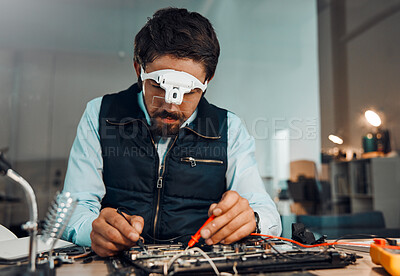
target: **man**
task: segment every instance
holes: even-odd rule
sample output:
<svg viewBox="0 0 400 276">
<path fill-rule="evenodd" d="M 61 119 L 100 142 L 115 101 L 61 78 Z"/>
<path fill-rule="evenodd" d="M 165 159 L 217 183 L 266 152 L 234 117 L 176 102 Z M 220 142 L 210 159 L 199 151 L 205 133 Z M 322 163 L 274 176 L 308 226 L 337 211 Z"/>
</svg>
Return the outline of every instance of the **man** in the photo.
<svg viewBox="0 0 400 276">
<path fill-rule="evenodd" d="M 185 9 L 167 8 L 156 12 L 135 38 L 134 55 L 134 66 L 139 82 L 119 93 L 107 95 L 89 102 L 79 125 L 76 138 L 72 147 L 64 189 L 79 199 L 79 204 L 64 233 L 64 238 L 81 245 L 90 245 L 99 256 L 109 256 L 135 245 L 139 238 L 147 242 L 180 241 L 187 242 L 211 214 L 216 218 L 201 230 L 201 235 L 207 244 L 232 243 L 257 230 L 278 236 L 281 230 L 280 219 L 274 204 L 266 192 L 258 172 L 254 154 L 254 140 L 248 133 L 238 117 L 232 113 L 208 103 L 204 96 L 207 85 L 213 79 L 219 55 L 219 44 L 215 33 L 209 21 L 198 13 L 189 12 Z"/>
</svg>

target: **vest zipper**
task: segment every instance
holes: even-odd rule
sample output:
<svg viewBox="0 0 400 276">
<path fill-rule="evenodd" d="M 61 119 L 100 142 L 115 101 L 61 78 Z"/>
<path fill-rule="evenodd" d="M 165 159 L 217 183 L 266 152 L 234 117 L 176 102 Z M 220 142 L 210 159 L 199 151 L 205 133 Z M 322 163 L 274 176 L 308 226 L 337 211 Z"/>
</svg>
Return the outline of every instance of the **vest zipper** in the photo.
<svg viewBox="0 0 400 276">
<path fill-rule="evenodd" d="M 157 188 L 160 189 L 162 188 L 162 184 L 163 178 L 161 177 L 159 177 L 157 181 Z"/>
<path fill-rule="evenodd" d="M 154 220 L 153 231 L 153 237 L 156 238 L 156 227 L 158 219 L 158 215 L 160 206 L 161 190 L 163 187 L 163 178 L 165 170 L 166 160 L 166 158 L 169 152 L 175 143 L 178 137 L 178 135 L 176 135 L 174 140 L 164 157 L 162 164 L 159 164 L 158 174 L 157 185 L 156 183 L 157 191 L 157 200 L 156 211 Z M 143 121 L 139 119 L 133 119 L 132 121 L 125 123 L 118 123 L 112 122 L 107 119 L 106 122 L 111 124 L 118 125 L 125 125 L 134 121 L 140 121 L 147 129 L 153 146 L 156 152 L 157 158 L 157 162 L 159 160 L 158 155 L 157 148 L 156 146 L 150 130 L 146 123 Z"/>
<path fill-rule="evenodd" d="M 166 158 L 171 149 L 175 143 L 177 139 L 178 135 L 176 135 L 174 140 L 173 142 L 166 153 L 163 160 L 162 164 L 159 168 L 157 183 L 156 188 L 157 186 L 157 200 L 156 211 L 154 219 L 153 228 L 153 237 L 156 238 L 156 227 L 158 220 L 158 215 L 160 207 L 160 203 L 161 191 L 163 187 L 163 178 L 165 171 L 166 162 Z"/>
<path fill-rule="evenodd" d="M 159 164 L 157 185 L 156 186 L 158 191 L 156 212 L 154 222 L 154 229 L 153 236 L 155 239 L 155 228 L 157 221 L 158 213 L 159 209 L 160 195 L 160 191 L 163 185 L 163 179 L 164 169 L 161 177 L 160 174 L 161 170 L 163 166 L 160 165 L 162 164 Z M 139 119 L 135 119 L 129 122 L 130 123 L 134 121 L 140 121 L 146 128 L 150 136 L 151 141 L 154 149 L 156 153 L 157 161 L 158 162 L 159 162 L 159 158 L 156 146 L 150 130 L 146 123 L 143 121 Z M 106 121 L 111 124 L 118 125 L 124 125 L 126 124 L 122 124 L 114 123 L 112 122 L 107 119 Z M 164 165 L 165 165 L 165 160 L 163 161 Z M 177 137 L 176 137 L 174 141 L 175 144 L 175 141 Z M 168 150 L 167 155 L 169 151 L 170 150 Z"/>
<path fill-rule="evenodd" d="M 219 160 L 203 159 L 198 159 L 191 157 L 184 157 L 180 159 L 182 160 L 180 161 L 185 162 L 191 163 L 191 167 L 195 167 L 197 165 L 196 162 L 202 163 L 219 164 L 223 164 L 223 161 Z"/>
</svg>

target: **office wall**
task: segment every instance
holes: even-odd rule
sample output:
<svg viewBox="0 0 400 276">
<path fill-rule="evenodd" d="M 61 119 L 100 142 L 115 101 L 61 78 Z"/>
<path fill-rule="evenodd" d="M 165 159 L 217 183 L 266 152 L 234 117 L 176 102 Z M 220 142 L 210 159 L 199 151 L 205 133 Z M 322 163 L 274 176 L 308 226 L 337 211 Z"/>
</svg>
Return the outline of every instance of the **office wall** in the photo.
<svg viewBox="0 0 400 276">
<path fill-rule="evenodd" d="M 11 90 L 12 92 L 14 73 L 13 74 L 14 62 L 14 56 L 12 51 L 8 51 L 0 50 L 0 85 L 1 83 L 0 92 L 0 129 L 3 131 L 0 131 L 0 139 L 3 143 L 0 142 L 0 149 L 7 146 L 10 138 L 11 132 L 11 118 L 12 116 L 11 111 L 12 103 Z"/>
<path fill-rule="evenodd" d="M 236 1 L 234 6 L 230 1 L 215 1 L 215 9 L 210 9 L 210 17 L 216 28 L 222 46 L 221 59 L 215 80 L 210 87 L 209 99 L 232 110 L 243 119 L 251 134 L 256 138 L 257 154 L 261 175 L 275 177 L 277 172 L 276 163 L 280 156 L 274 156 L 275 138 L 276 132 L 283 129 L 289 129 L 290 138 L 290 152 L 289 160 L 307 159 L 319 163 L 320 141 L 320 121 L 319 109 L 317 32 L 316 1 L 252 1 L 250 6 L 246 1 Z"/>
<path fill-rule="evenodd" d="M 212 102 L 233 111 L 242 118 L 251 134 L 256 137 L 257 155 L 261 174 L 272 179 L 278 169 L 273 165 L 279 156 L 272 154 L 275 130 L 290 129 L 290 155 L 288 160 L 307 159 L 319 163 L 320 137 L 318 82 L 316 1 L 310 0 L 227 1 L 130 1 L 86 0 L 78 1 L 24 0 L 18 1 L 0 0 L 0 79 L 1 83 L 0 114 L 0 146 L 10 146 L 9 157 L 15 162 L 30 162 L 67 159 L 75 135 L 76 127 L 87 103 L 91 99 L 107 93 L 124 89 L 136 80 L 132 66 L 133 38 L 155 10 L 168 6 L 184 7 L 201 13 L 209 18 L 215 28 L 221 43 L 221 56 L 216 75 L 209 87 L 207 97 Z M 36 185 L 41 185 L 40 180 L 30 179 Z"/>
<path fill-rule="evenodd" d="M 391 132 L 393 145 L 395 149 L 400 149 L 400 80 L 399 76 L 400 60 L 400 1 L 389 1 L 384 5 L 382 4 L 375 14 L 369 6 L 370 16 L 365 16 L 367 20 L 377 14 L 382 10 L 390 9 L 393 5 L 392 3 L 397 2 L 397 12 L 388 16 L 352 40 L 348 44 L 348 54 L 349 60 L 348 64 L 349 80 L 349 121 L 350 137 L 349 142 L 351 146 L 361 145 L 361 136 L 372 128 L 365 123 L 364 112 L 369 108 L 375 109 L 383 115 L 383 127 L 388 128 Z M 348 2 L 349 16 L 357 17 L 359 13 L 356 6 Z"/>
<path fill-rule="evenodd" d="M 400 146 L 400 127 L 398 123 L 400 116 L 400 80 L 398 76 L 400 65 L 400 14 L 400 1 L 396 0 L 380 1 L 354 0 L 342 2 L 344 15 L 342 19 L 345 25 L 345 31 L 342 35 L 343 50 L 345 57 L 344 67 L 340 69 L 345 75 L 338 78 L 346 78 L 345 93 L 339 93 L 335 91 L 334 82 L 332 55 L 333 49 L 330 39 L 332 35 L 332 15 L 337 16 L 332 9 L 332 1 L 322 1 L 321 9 L 319 13 L 320 39 L 321 120 L 323 123 L 321 129 L 322 148 L 328 148 L 334 146 L 326 137 L 331 133 L 338 133 L 344 137 L 346 143 L 342 147 L 361 151 L 361 137 L 373 129 L 366 123 L 363 113 L 370 108 L 377 111 L 383 115 L 383 126 L 391 131 L 392 147 L 398 150 Z M 338 114 L 347 113 L 346 120 L 338 120 Z M 334 100 L 344 104 L 334 106 Z"/>
</svg>

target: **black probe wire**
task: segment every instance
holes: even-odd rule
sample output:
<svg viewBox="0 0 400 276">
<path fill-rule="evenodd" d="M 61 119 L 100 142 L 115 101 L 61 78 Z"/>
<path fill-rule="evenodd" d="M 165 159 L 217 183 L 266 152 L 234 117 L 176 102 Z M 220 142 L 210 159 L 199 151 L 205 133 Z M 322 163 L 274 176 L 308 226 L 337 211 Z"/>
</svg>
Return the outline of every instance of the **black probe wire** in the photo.
<svg viewBox="0 0 400 276">
<path fill-rule="evenodd" d="M 158 242 L 172 242 L 178 239 L 188 236 L 193 235 L 191 234 L 184 234 L 173 238 L 167 239 L 158 239 L 154 237 L 153 237 L 147 233 L 145 233 L 146 236 L 151 239 Z"/>
<path fill-rule="evenodd" d="M 160 242 L 164 243 L 168 242 L 172 242 L 178 239 L 188 236 L 193 235 L 191 234 L 184 234 L 173 238 L 167 239 L 158 239 L 154 237 L 153 237 L 147 233 L 144 233 L 146 236 L 152 240 L 157 241 L 155 242 Z M 130 214 L 130 212 L 127 208 L 123 207 L 119 207 L 116 209 L 117 213 L 118 213 L 122 215 L 121 212 L 123 211 L 128 214 Z"/>
</svg>

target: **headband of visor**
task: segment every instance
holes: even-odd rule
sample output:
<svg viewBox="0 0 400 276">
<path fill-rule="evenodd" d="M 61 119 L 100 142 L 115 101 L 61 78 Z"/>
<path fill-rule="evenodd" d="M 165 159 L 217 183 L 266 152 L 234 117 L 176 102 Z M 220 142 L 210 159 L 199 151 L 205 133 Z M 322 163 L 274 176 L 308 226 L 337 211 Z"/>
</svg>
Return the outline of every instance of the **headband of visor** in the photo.
<svg viewBox="0 0 400 276">
<path fill-rule="evenodd" d="M 141 80 L 143 81 L 149 79 L 153 80 L 159 84 L 161 88 L 165 90 L 165 102 L 171 104 L 181 105 L 183 100 L 184 94 L 189 93 L 194 89 L 199 88 L 204 92 L 207 87 L 207 81 L 203 84 L 195 77 L 185 72 L 172 70 L 173 69 L 160 70 L 149 73 L 145 73 L 143 68 L 141 68 Z"/>
</svg>

